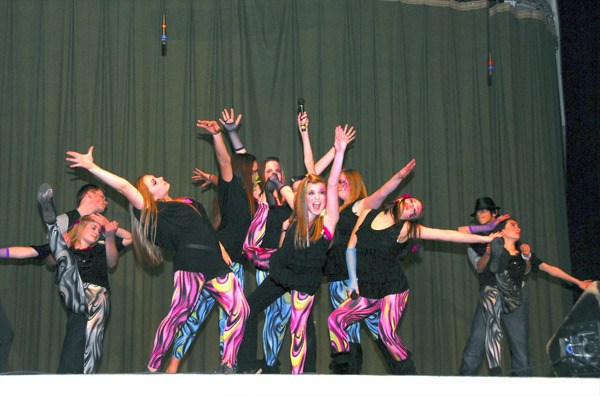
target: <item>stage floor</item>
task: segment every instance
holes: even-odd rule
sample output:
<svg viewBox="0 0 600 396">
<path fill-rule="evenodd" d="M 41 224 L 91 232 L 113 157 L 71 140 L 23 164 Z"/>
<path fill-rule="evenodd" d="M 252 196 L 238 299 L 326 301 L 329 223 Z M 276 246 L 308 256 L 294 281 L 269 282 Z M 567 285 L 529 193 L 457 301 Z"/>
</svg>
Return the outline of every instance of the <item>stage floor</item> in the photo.
<svg viewBox="0 0 600 396">
<path fill-rule="evenodd" d="M 494 396 L 520 395 L 561 396 L 567 395 L 588 396 L 600 396 L 600 378 L 553 378 L 473 377 L 389 376 L 351 375 L 347 376 L 331 375 L 263 375 L 185 374 L 170 375 L 164 374 L 120 374 L 64 375 L 51 374 L 25 375 L 0 375 L 0 388 L 2 396 L 23 395 L 59 395 L 63 396 L 122 395 L 195 395 L 216 395 L 220 396 L 239 395 L 283 395 L 287 396 L 334 395 L 346 396 L 357 395 L 419 395 Z"/>
</svg>

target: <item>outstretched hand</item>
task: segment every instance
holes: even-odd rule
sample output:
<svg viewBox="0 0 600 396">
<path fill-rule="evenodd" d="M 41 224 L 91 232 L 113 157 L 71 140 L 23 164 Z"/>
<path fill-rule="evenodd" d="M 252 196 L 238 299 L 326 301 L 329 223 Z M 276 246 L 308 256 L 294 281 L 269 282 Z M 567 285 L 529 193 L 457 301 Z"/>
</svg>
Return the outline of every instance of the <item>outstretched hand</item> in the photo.
<svg viewBox="0 0 600 396">
<path fill-rule="evenodd" d="M 414 159 L 413 159 L 408 163 L 398 172 L 398 176 L 402 179 L 404 179 L 407 175 L 411 173 L 416 164 L 416 160 Z"/>
<path fill-rule="evenodd" d="M 232 107 L 229 112 L 228 109 L 224 109 L 221 114 L 221 118 L 219 118 L 219 121 L 228 132 L 233 131 L 237 131 L 242 117 L 241 112 L 235 119 L 235 113 Z"/>
<path fill-rule="evenodd" d="M 216 135 L 221 132 L 221 129 L 217 122 L 213 120 L 197 120 L 197 127 L 199 127 L 204 129 L 211 133 L 212 135 Z"/>
<path fill-rule="evenodd" d="M 66 160 L 72 163 L 69 167 L 71 168 L 80 167 L 87 169 L 91 169 L 94 165 L 93 152 L 94 146 L 90 146 L 86 154 L 79 153 L 74 151 L 66 151 L 67 156 Z"/>
<path fill-rule="evenodd" d="M 334 147 L 337 152 L 343 152 L 346 150 L 348 143 L 348 135 L 352 135 L 353 127 L 348 128 L 347 123 L 343 128 L 339 124 L 335 130 L 335 136 Z"/>
<path fill-rule="evenodd" d="M 202 188 L 212 183 L 211 177 L 211 174 L 203 171 L 198 168 L 195 168 L 193 172 L 193 176 L 191 177 L 194 182 L 201 183 L 200 186 Z"/>
</svg>

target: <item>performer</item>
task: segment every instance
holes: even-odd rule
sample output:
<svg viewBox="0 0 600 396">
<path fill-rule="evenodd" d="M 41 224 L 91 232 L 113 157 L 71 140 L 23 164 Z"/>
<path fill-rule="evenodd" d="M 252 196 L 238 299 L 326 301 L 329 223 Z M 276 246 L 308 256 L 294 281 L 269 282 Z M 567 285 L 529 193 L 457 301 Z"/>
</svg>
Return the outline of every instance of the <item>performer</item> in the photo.
<svg viewBox="0 0 600 396">
<path fill-rule="evenodd" d="M 396 257 L 404 258 L 409 252 L 417 239 L 437 240 L 462 243 L 489 242 L 494 236 L 470 235 L 451 230 L 445 230 L 425 227 L 418 223 L 422 210 L 422 202 L 409 195 L 401 195 L 389 209 L 377 210 L 366 209 L 362 212 L 356 224 L 350 239 L 346 255 L 350 284 L 349 294 L 354 291 L 356 299 L 349 298 L 330 315 L 328 320 L 332 351 L 332 362 L 330 367 L 334 373 L 349 374 L 350 354 L 349 338 L 345 329 L 350 325 L 375 313 L 380 312 L 378 328 L 381 339 L 397 362 L 394 366 L 394 374 L 415 374 L 416 370 L 409 351 L 396 333 L 396 329 L 405 307 L 409 293 L 408 281 L 400 265 L 396 263 Z"/>
<path fill-rule="evenodd" d="M 517 376 L 532 376 L 529 358 L 528 343 L 529 328 L 528 323 L 528 295 L 525 285 L 522 289 L 523 298 L 522 304 L 512 312 L 501 316 L 501 322 L 510 344 L 511 356 L 511 371 Z M 475 375 L 485 357 L 485 340 L 486 326 L 483 316 L 482 306 L 478 302 L 471 327 L 471 331 L 463 352 L 461 364 L 459 371 L 459 375 L 471 376 Z M 500 222 L 510 217 L 509 215 L 499 215 L 500 207 L 489 197 L 481 197 L 476 200 L 475 208 L 471 216 L 476 219 L 477 225 L 464 226 L 457 228 L 460 232 L 484 234 L 491 232 Z M 479 275 L 480 284 L 485 283 L 485 279 L 490 276 L 489 268 L 486 272 L 490 251 L 490 244 L 471 244 L 467 250 L 469 260 Z"/>
<path fill-rule="evenodd" d="M 38 200 L 41 206 L 44 220 L 47 224 L 50 250 L 47 245 L 35 246 L 18 246 L 6 248 L 8 258 L 43 258 L 51 253 L 58 263 L 59 290 L 69 316 L 59 366 L 58 373 L 96 373 L 102 353 L 104 329 L 110 312 L 110 290 L 108 271 L 113 271 L 117 268 L 119 251 L 132 242 L 131 234 L 127 231 L 119 228 L 116 221 L 109 221 L 100 214 L 87 215 L 76 220 L 72 228 L 63 235 L 59 230 L 56 213 L 52 202 L 53 190 L 48 184 L 42 184 L 38 192 Z M 85 318 L 85 326 L 80 326 L 80 318 Z"/>
<path fill-rule="evenodd" d="M 70 167 L 82 167 L 126 197 L 132 206 L 133 233 L 135 250 L 142 262 L 158 264 L 162 262 L 162 257 L 159 247 L 176 251 L 173 263 L 174 275 L 174 290 L 170 311 L 158 327 L 148 367 L 150 373 L 159 370 L 163 356 L 170 346 L 176 333 L 187 319 L 196 305 L 202 289 L 206 288 L 228 315 L 223 344 L 223 354 L 219 371 L 224 373 L 235 372 L 239 344 L 243 336 L 246 318 L 248 314 L 248 306 L 240 285 L 223 258 L 222 247 L 202 205 L 198 202 L 188 198 L 174 199 L 170 197 L 170 184 L 162 177 L 147 174 L 139 177 L 134 186 L 121 177 L 105 170 L 93 162 L 93 145 L 85 155 L 71 150 L 67 152 L 67 161 L 71 162 Z M 218 127 L 214 121 L 206 122 L 214 124 L 212 128 Z M 215 140 L 223 138 L 215 136 Z"/>
<path fill-rule="evenodd" d="M 530 246 L 521 242 L 521 230 L 516 220 L 508 219 L 501 222 L 495 230 L 501 231 L 502 237 L 496 238 L 492 241 L 490 258 L 487 265 L 490 276 L 485 277 L 481 288 L 480 301 L 486 326 L 485 338 L 486 354 L 491 376 L 502 376 L 501 363 L 501 350 L 500 346 L 503 334 L 500 324 L 502 315 L 515 311 L 523 302 L 524 276 L 531 271 L 536 272 L 540 270 L 564 281 L 572 283 L 584 290 L 591 284 L 591 280 L 581 281 L 568 274 L 561 269 L 544 262 L 533 254 Z M 527 321 L 526 316 L 523 320 Z"/>
<path fill-rule="evenodd" d="M 256 366 L 258 316 L 278 298 L 287 292 L 291 292 L 292 312 L 290 328 L 292 335 L 291 352 L 292 374 L 303 373 L 307 345 L 316 345 L 314 341 L 307 341 L 307 326 L 315 326 L 308 319 L 314 300 L 314 295 L 320 286 L 322 269 L 325 263 L 327 247 L 332 238 L 338 218 L 337 184 L 342 165 L 344 153 L 347 145 L 343 127 L 337 126 L 335 136 L 335 156 L 327 185 L 322 178 L 316 175 L 308 175 L 300 184 L 294 204 L 292 216 L 283 224 L 282 233 L 283 241 L 280 248 L 270 256 L 270 274 L 248 298 L 251 311 L 248 321 L 247 333 L 242 343 L 239 362 L 240 370 L 244 372 L 254 372 L 260 368 Z M 291 188 L 272 176 L 270 182 L 277 183 L 278 192 L 291 193 Z"/>
<path fill-rule="evenodd" d="M 327 255 L 327 263 L 324 270 L 329 282 L 329 292 L 334 311 L 347 299 L 346 291 L 349 286 L 348 271 L 345 260 L 345 253 L 351 234 L 359 215 L 363 209 L 376 209 L 380 207 L 387 196 L 398 187 L 401 182 L 412 170 L 417 162 L 413 159 L 373 194 L 368 195 L 362 176 L 358 170 L 346 169 L 341 172 L 338 188 L 338 196 L 342 203 L 340 207 L 340 215 L 333 244 Z M 360 344 L 360 323 L 356 322 L 346 329 L 349 338 L 350 352 L 349 373 L 359 374 L 362 367 L 362 348 Z M 396 361 L 390 354 L 387 348 L 380 339 L 378 331 L 379 313 L 377 312 L 364 319 L 374 339 L 376 344 L 381 351 L 391 372 Z"/>
<path fill-rule="evenodd" d="M 216 128 L 209 130 L 214 138 L 214 148 L 220 170 L 220 177 L 216 180 L 218 204 L 215 212 L 216 220 L 213 224 L 229 258 L 228 262 L 243 291 L 244 285 L 244 270 L 243 265 L 245 260 L 242 254 L 242 245 L 248 228 L 255 211 L 255 203 L 253 193 L 256 174 L 258 167 L 255 156 L 247 153 L 238 137 L 237 132 L 242 115 L 238 115 L 236 120 L 234 110 L 224 109 L 221 114 L 220 122 L 228 132 L 236 154 L 230 156 L 224 141 L 220 136 L 220 128 L 215 122 Z M 180 361 L 188 351 L 201 325 L 214 305 L 215 300 L 210 295 L 207 290 L 203 290 L 194 310 L 177 334 L 173 346 L 173 355 L 166 370 L 167 373 L 177 373 Z M 223 342 L 224 332 L 227 316 L 223 310 L 219 308 L 220 348 L 220 353 L 223 354 Z M 206 129 L 207 124 L 199 121 L 198 126 Z M 195 173 L 200 170 L 196 168 Z"/>
</svg>

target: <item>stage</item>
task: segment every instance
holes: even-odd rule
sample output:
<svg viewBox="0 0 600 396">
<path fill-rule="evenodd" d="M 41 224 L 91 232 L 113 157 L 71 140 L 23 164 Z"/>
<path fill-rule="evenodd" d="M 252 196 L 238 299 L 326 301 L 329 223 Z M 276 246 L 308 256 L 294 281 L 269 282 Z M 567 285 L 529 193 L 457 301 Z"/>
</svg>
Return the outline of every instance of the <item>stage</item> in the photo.
<svg viewBox="0 0 600 396">
<path fill-rule="evenodd" d="M 0 387 L 3 396 L 10 395 L 59 395 L 64 396 L 75 395 L 80 396 L 105 395 L 217 395 L 221 396 L 236 395 L 300 395 L 304 396 L 311 395 L 421 395 L 494 396 L 519 395 L 562 396 L 567 395 L 588 396 L 600 396 L 600 380 L 596 378 L 542 378 L 486 377 L 390 376 L 352 375 L 347 376 L 331 375 L 269 375 L 179 374 L 175 375 L 159 374 L 117 374 L 71 375 L 44 374 L 26 375 L 0 375 Z"/>
</svg>

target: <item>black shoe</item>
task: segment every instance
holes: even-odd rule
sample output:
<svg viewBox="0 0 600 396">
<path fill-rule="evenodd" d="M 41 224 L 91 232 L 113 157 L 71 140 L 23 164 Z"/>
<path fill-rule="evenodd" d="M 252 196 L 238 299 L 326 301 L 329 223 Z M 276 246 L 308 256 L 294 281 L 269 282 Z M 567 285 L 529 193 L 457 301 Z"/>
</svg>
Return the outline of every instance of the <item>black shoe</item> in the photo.
<svg viewBox="0 0 600 396">
<path fill-rule="evenodd" d="M 502 238 L 498 237 L 492 240 L 491 245 L 491 252 L 489 266 L 491 273 L 498 273 L 502 271 L 507 268 L 508 263 L 510 260 L 510 255 L 508 251 L 504 248 L 504 242 Z"/>
<path fill-rule="evenodd" d="M 335 374 L 351 374 L 350 369 L 351 356 L 350 352 L 333 352 L 331 356 L 332 356 L 332 360 L 329 366 L 330 370 Z"/>
<path fill-rule="evenodd" d="M 412 352 L 408 351 L 408 354 L 405 360 L 395 361 L 393 369 L 393 375 L 417 375 L 416 368 L 412 359 Z"/>
<path fill-rule="evenodd" d="M 490 369 L 490 376 L 502 376 L 502 370 L 500 366 L 495 367 L 491 368 Z"/>
<path fill-rule="evenodd" d="M 237 368 L 233 367 L 233 368 L 225 364 L 221 364 L 219 368 L 215 372 L 215 374 L 236 374 L 237 372 Z"/>
<path fill-rule="evenodd" d="M 360 343 L 353 343 L 349 343 L 350 349 L 349 374 L 359 374 L 362 368 L 363 360 L 363 351 Z"/>
<path fill-rule="evenodd" d="M 53 190 L 51 186 L 47 183 L 43 183 L 39 188 L 37 194 L 37 198 L 41 208 L 43 218 L 46 224 L 52 224 L 56 223 L 56 211 L 54 207 L 53 200 Z"/>
</svg>

